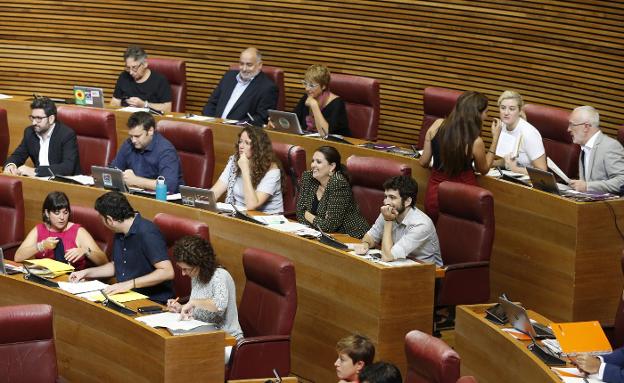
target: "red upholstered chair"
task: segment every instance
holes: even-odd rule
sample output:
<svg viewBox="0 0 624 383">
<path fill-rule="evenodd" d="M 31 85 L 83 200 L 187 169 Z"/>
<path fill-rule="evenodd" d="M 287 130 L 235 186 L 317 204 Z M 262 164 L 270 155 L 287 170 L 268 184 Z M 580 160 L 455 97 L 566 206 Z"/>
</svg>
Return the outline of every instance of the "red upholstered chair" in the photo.
<svg viewBox="0 0 624 383">
<path fill-rule="evenodd" d="M 306 169 L 306 152 L 302 147 L 273 141 L 272 145 L 274 153 L 280 161 L 286 177 L 286 181 L 284 185 L 283 195 L 284 209 L 284 215 L 289 216 L 294 216 L 296 212 L 296 202 L 298 195 L 298 183 L 303 173 Z"/>
<path fill-rule="evenodd" d="M 86 107 L 64 106 L 60 106 L 58 110 L 57 118 L 76 132 L 78 145 L 80 162 L 82 174 L 91 174 L 91 165 L 106 166 L 114 159 L 117 149 L 117 140 L 115 116 L 113 112 L 106 110 Z"/>
<path fill-rule="evenodd" d="M 10 138 L 8 126 L 7 110 L 0 108 L 0 165 L 4 164 L 7 158 L 8 154 L 8 149 L 10 141 Z"/>
<path fill-rule="evenodd" d="M 276 106 L 277 110 L 283 111 L 285 107 L 285 93 L 284 72 L 281 68 L 270 66 L 262 65 L 262 72 L 270 78 L 276 85 L 278 89 L 278 98 Z M 230 70 L 239 70 L 239 64 L 230 64 Z"/>
<path fill-rule="evenodd" d="M 181 163 L 185 184 L 189 186 L 204 188 L 210 188 L 212 185 L 212 181 L 215 163 L 215 157 L 213 143 L 213 135 L 212 131 L 209 127 L 201 125 L 170 120 L 160 120 L 157 124 L 157 131 L 170 141 L 177 150 Z"/>
<path fill-rule="evenodd" d="M 349 128 L 353 137 L 373 141 L 377 140 L 380 111 L 379 83 L 376 79 L 360 76 L 336 73 L 332 73 L 329 86 L 330 90 L 344 100 L 349 122 Z"/>
<path fill-rule="evenodd" d="M 2 230 L 0 230 L 0 246 L 3 250 L 5 259 L 13 260 L 15 252 L 24 238 L 24 224 L 25 214 L 21 180 L 12 177 L 0 175 L 0 221 L 2 224 Z"/>
<path fill-rule="evenodd" d="M 408 368 L 404 383 L 456 383 L 460 375 L 460 357 L 455 351 L 442 340 L 417 330 L 413 330 L 408 333 L 405 338 L 405 351 Z"/>
<path fill-rule="evenodd" d="M 98 245 L 106 254 L 110 261 L 112 258 L 112 254 L 113 240 L 114 236 L 111 230 L 106 227 L 102 221 L 98 212 L 94 208 L 74 205 L 71 205 L 71 221 L 80 224 L 94 239 Z"/>
<path fill-rule="evenodd" d="M 181 274 L 181 270 L 175 265 L 173 257 L 173 246 L 178 239 L 188 235 L 196 235 L 209 241 L 209 228 L 205 223 L 185 218 L 181 218 L 167 213 L 160 213 L 155 216 L 153 221 L 159 228 L 165 238 L 168 250 L 169 257 L 174 266 L 175 277 L 174 278 L 174 288 L 176 296 L 184 298 L 190 296 L 191 289 L 190 278 Z"/>
<path fill-rule="evenodd" d="M 620 128 L 619 129 L 617 133 L 617 139 L 624 147 L 624 126 Z"/>
<path fill-rule="evenodd" d="M 442 306 L 483 303 L 489 301 L 489 263 L 493 245 L 495 225 L 494 218 L 493 196 L 491 192 L 480 187 L 452 182 L 442 182 L 439 187 L 438 195 L 439 201 L 439 215 L 436 226 L 440 244 L 442 260 L 447 269 L 445 275 L 441 282 L 437 298 L 437 305 Z"/>
<path fill-rule="evenodd" d="M 388 179 L 395 176 L 404 175 L 411 176 L 411 168 L 406 164 L 389 159 L 368 157 L 363 157 L 352 155 L 347 160 L 346 166 L 351 178 L 353 194 L 362 214 L 367 220 L 372 225 L 380 214 L 380 207 L 383 205 L 384 193 L 383 183 Z"/>
<path fill-rule="evenodd" d="M 239 307 L 239 319 L 245 338 L 233 348 L 229 364 L 226 369 L 226 379 L 247 379 L 271 376 L 274 367 L 281 376 L 287 376 L 290 372 L 290 335 L 294 322 L 297 306 L 297 296 L 295 272 L 294 265 L 286 258 L 260 249 L 248 248 L 243 255 L 243 265 L 247 279 Z"/>
<path fill-rule="evenodd" d="M 418 149 L 422 149 L 424 145 L 426 132 L 433 123 L 438 119 L 447 117 L 454 107 L 458 98 L 463 93 L 460 91 L 437 87 L 427 87 L 424 89 L 423 100 L 423 105 L 424 113 L 423 120 L 419 135 Z"/>
<path fill-rule="evenodd" d="M 56 382 L 58 378 L 58 372 L 53 329 L 53 320 L 52 307 L 44 304 L 32 304 L 30 305 L 10 306 L 0 307 L 0 328 L 4 329 L 0 334 L 0 368 L 2 372 L 0 380 L 4 382 Z"/>
<path fill-rule="evenodd" d="M 578 164 L 580 152 L 580 146 L 573 143 L 571 136 L 567 131 L 570 111 L 558 108 L 547 106 L 531 104 L 526 104 L 524 110 L 527 117 L 527 121 L 537 128 L 541 135 L 547 156 L 557 164 L 565 174 L 571 178 L 578 179 Z"/>
<path fill-rule="evenodd" d="M 186 74 L 186 66 L 185 61 L 177 59 L 165 58 L 147 58 L 148 67 L 160 73 L 166 77 L 170 84 L 172 99 L 172 112 L 185 112 L 186 108 L 186 97 L 187 93 Z"/>
<path fill-rule="evenodd" d="M 478 383 L 478 381 L 472 376 L 464 376 L 457 380 L 457 383 Z"/>
</svg>

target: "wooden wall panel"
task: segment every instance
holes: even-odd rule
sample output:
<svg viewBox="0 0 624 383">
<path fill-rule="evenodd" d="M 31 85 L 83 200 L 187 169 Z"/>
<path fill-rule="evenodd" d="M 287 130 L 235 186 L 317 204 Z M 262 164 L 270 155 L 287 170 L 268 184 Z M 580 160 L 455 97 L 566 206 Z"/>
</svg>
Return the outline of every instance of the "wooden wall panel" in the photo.
<svg viewBox="0 0 624 383">
<path fill-rule="evenodd" d="M 381 81 L 381 140 L 414 144 L 422 119 L 422 92 L 424 87 L 434 85 L 462 90 L 473 89 L 486 93 L 491 100 L 490 117 L 496 114 L 495 100 L 503 89 L 518 89 L 529 102 L 568 108 L 584 104 L 595 105 L 600 111 L 605 132 L 612 135 L 624 121 L 617 109 L 622 103 L 623 76 L 624 4 L 618 1 L 553 1 L 539 0 L 517 1 L 343 1 L 327 2 L 295 0 L 273 1 L 222 1 L 45 1 L 1 1 L 2 17 L 0 24 L 0 93 L 26 95 L 35 92 L 56 97 L 69 97 L 74 84 L 101 86 L 110 97 L 117 76 L 123 66 L 121 55 L 128 44 L 135 43 L 144 47 L 151 56 L 179 57 L 187 61 L 189 87 L 187 103 L 189 111 L 198 113 L 222 74 L 245 47 L 253 45 L 264 51 L 266 64 L 285 68 L 287 108 L 292 108 L 302 92 L 299 81 L 309 63 L 326 63 L 333 71 L 375 77 Z"/>
</svg>

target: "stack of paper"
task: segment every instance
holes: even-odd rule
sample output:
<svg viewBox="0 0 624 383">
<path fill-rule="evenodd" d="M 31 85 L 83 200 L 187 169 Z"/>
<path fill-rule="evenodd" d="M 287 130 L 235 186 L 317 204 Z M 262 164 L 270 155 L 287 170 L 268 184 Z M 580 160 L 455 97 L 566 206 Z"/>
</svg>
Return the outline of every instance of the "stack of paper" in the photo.
<svg viewBox="0 0 624 383">
<path fill-rule="evenodd" d="M 109 285 L 102 282 L 98 280 L 91 280 L 93 281 L 73 282 L 58 282 L 60 288 L 63 290 L 75 295 L 95 291 L 99 291 L 109 286 Z"/>
<path fill-rule="evenodd" d="M 561 379 L 565 383 L 598 383 L 603 381 L 599 379 L 597 374 L 594 374 L 587 376 L 582 372 L 575 367 L 567 367 L 563 368 L 559 367 L 551 367 L 552 371 L 554 371 Z"/>
<path fill-rule="evenodd" d="M 151 327 L 155 328 L 160 327 L 167 328 L 171 330 L 179 330 L 188 331 L 208 324 L 208 323 L 192 319 L 190 320 L 181 320 L 179 313 L 166 312 L 157 314 L 142 316 L 135 319 L 140 321 Z"/>
<path fill-rule="evenodd" d="M 109 295 L 110 299 L 118 303 L 122 303 L 137 300 L 144 299 L 148 299 L 148 296 L 139 293 L 134 291 L 127 291 L 129 292 L 120 293 L 112 295 Z M 105 298 L 102 293 L 98 290 L 99 291 L 93 291 L 80 294 L 76 295 L 80 297 L 94 302 L 101 302 L 105 300 Z"/>
<path fill-rule="evenodd" d="M 57 261 L 53 259 L 47 258 L 41 259 L 31 259 L 24 261 L 24 264 L 28 266 L 30 271 L 34 274 L 39 275 L 43 277 L 49 278 L 53 278 L 62 275 L 73 272 L 74 268 L 72 265 Z"/>
</svg>

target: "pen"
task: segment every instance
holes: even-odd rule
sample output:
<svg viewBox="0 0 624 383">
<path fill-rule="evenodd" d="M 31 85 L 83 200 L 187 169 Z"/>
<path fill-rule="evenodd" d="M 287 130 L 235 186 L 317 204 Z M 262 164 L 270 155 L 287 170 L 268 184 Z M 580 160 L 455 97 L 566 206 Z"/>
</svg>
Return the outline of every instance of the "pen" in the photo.
<svg viewBox="0 0 624 383">
<path fill-rule="evenodd" d="M 254 119 L 248 111 L 247 114 L 247 115 L 252 122 L 256 121 Z"/>
</svg>

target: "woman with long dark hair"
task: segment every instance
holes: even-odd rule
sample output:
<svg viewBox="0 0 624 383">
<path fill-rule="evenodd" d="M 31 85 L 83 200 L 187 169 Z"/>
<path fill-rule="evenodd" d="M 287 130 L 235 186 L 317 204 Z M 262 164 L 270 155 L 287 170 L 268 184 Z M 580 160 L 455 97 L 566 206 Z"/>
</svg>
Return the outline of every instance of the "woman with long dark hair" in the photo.
<svg viewBox="0 0 624 383">
<path fill-rule="evenodd" d="M 486 150 L 484 142 L 480 136 L 482 122 L 487 116 L 488 98 L 484 95 L 474 91 L 466 91 L 459 97 L 455 106 L 449 116 L 445 119 L 436 120 L 427 132 L 422 156 L 419 160 L 422 167 L 429 167 L 433 157 L 433 163 L 425 198 L 425 211 L 436 223 L 438 214 L 438 185 L 444 181 L 450 181 L 476 185 L 475 170 L 483 174 L 487 174 L 495 158 L 495 153 L 501 129 L 500 120 L 494 119 L 491 127 L 492 137 L 490 148 Z M 474 160 L 474 171 L 472 164 Z"/>
</svg>

